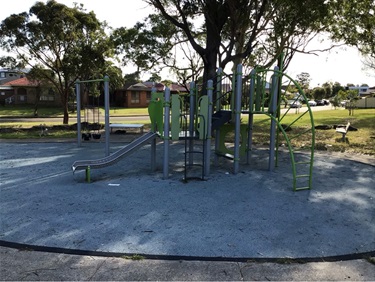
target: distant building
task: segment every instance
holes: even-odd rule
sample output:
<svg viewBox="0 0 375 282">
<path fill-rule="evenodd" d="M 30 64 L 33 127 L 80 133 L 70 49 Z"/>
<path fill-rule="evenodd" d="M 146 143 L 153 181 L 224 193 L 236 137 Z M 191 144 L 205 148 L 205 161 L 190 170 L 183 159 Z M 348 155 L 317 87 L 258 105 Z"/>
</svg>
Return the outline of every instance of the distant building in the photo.
<svg viewBox="0 0 375 282">
<path fill-rule="evenodd" d="M 39 81 L 27 78 L 27 74 L 23 71 L 19 71 L 3 69 L 0 69 L 0 105 L 13 104 L 35 104 L 37 100 L 40 104 L 49 105 L 60 105 L 60 99 L 58 99 L 57 94 L 51 87 L 42 87 Z"/>
<path fill-rule="evenodd" d="M 5 69 L 0 69 L 0 85 L 1 85 L 9 81 L 11 81 L 22 77 L 25 75 L 24 72 L 24 71 L 13 70 Z"/>
<path fill-rule="evenodd" d="M 358 91 L 358 95 L 360 98 L 365 97 L 371 96 L 371 95 L 375 93 L 375 87 L 363 86 L 350 86 L 349 85 L 348 90 L 356 90 Z"/>
<path fill-rule="evenodd" d="M 129 84 L 125 85 L 124 88 L 115 91 L 115 105 L 119 107 L 132 108 L 142 108 L 147 107 L 151 99 L 151 92 L 153 87 L 155 87 L 157 92 L 163 92 L 167 86 L 161 83 L 147 82 L 139 82 L 141 83 Z M 188 92 L 187 88 L 181 86 L 177 84 L 172 84 L 168 86 L 170 88 L 171 94 L 180 94 Z"/>
</svg>

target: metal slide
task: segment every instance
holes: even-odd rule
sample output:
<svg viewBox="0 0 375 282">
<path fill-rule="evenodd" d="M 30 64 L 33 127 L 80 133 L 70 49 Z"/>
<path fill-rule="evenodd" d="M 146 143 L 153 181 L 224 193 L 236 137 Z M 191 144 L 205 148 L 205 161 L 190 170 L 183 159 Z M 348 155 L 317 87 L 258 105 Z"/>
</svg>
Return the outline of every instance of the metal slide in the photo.
<svg viewBox="0 0 375 282">
<path fill-rule="evenodd" d="M 149 132 L 138 138 L 133 141 L 129 144 L 119 150 L 108 156 L 100 159 L 92 160 L 87 160 L 75 161 L 72 166 L 73 174 L 77 170 L 87 170 L 88 168 L 92 169 L 96 169 L 112 165 L 120 160 L 120 158 L 124 157 L 130 154 L 135 150 L 144 145 L 149 141 L 153 139 L 158 135 L 153 132 Z"/>
</svg>

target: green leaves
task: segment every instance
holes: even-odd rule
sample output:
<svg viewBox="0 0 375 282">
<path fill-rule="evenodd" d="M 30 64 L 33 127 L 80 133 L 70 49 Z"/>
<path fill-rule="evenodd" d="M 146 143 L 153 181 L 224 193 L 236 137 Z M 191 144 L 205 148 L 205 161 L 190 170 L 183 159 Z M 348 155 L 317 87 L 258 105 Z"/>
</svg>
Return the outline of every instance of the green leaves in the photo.
<svg viewBox="0 0 375 282">
<path fill-rule="evenodd" d="M 337 0 L 331 2 L 332 11 L 332 15 L 330 27 L 330 31 L 333 39 L 337 40 L 341 40 L 350 45 L 355 46 L 365 55 L 370 55 L 375 57 L 375 6 L 373 0 Z"/>
<path fill-rule="evenodd" d="M 38 2 L 30 8 L 29 13 L 24 12 L 7 18 L 1 23 L 0 42 L 2 48 L 15 52 L 22 63 L 32 68 L 39 79 L 49 80 L 60 94 L 64 109 L 64 124 L 68 121 L 67 103 L 71 88 L 78 77 L 86 78 L 95 76 L 102 78 L 108 66 L 107 61 L 113 54 L 112 45 L 104 31 L 105 25 L 98 20 L 93 12 L 87 13 L 83 10 L 83 5 L 70 8 L 53 0 L 46 3 Z"/>
</svg>

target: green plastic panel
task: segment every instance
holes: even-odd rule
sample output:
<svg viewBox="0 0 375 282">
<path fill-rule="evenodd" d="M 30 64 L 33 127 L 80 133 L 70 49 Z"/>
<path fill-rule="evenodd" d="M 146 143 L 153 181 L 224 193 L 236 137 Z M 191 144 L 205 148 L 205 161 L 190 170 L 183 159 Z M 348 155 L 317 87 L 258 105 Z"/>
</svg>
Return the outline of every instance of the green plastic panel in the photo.
<svg viewBox="0 0 375 282">
<path fill-rule="evenodd" d="M 163 133 L 163 111 L 164 97 L 164 93 L 157 93 L 155 92 L 151 94 L 151 99 L 148 108 L 148 110 L 151 122 L 151 128 L 152 132 L 158 132 L 162 137 Z"/>
<path fill-rule="evenodd" d="M 171 139 L 173 140 L 177 140 L 179 139 L 179 135 L 182 130 L 182 125 L 180 121 L 181 114 L 183 107 L 183 102 L 181 98 L 178 94 L 173 94 L 171 97 Z"/>
<path fill-rule="evenodd" d="M 207 125 L 208 117 L 208 96 L 203 96 L 199 98 L 198 103 L 198 116 L 199 122 L 197 125 L 197 130 L 199 134 L 199 139 L 203 140 L 206 139 L 207 139 L 207 133 L 208 123 Z"/>
</svg>

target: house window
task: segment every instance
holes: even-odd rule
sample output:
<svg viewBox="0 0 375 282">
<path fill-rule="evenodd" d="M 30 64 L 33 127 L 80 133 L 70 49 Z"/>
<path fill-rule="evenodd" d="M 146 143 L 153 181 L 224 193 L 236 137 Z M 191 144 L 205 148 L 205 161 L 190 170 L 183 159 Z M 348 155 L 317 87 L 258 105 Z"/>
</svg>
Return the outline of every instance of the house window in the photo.
<svg viewBox="0 0 375 282">
<path fill-rule="evenodd" d="M 27 100 L 27 90 L 24 88 L 21 88 L 17 89 L 17 100 L 22 103 L 25 103 Z"/>
<path fill-rule="evenodd" d="M 147 103 L 149 103 L 151 99 L 151 92 L 147 92 L 149 93 L 146 93 L 146 99 Z"/>
<path fill-rule="evenodd" d="M 20 102 L 26 102 L 27 100 L 27 96 L 25 95 L 19 95 L 18 98 Z"/>
<path fill-rule="evenodd" d="M 46 92 L 45 94 L 45 91 L 40 97 L 40 101 L 54 101 L 55 99 L 55 91 L 54 93 L 53 89 L 49 89 L 47 94 Z"/>
<path fill-rule="evenodd" d="M 134 104 L 139 104 L 140 100 L 140 97 L 139 92 L 132 91 L 131 96 L 131 103 Z"/>
<path fill-rule="evenodd" d="M 56 97 L 47 95 L 44 95 L 40 96 L 40 101 L 53 101 L 56 99 L 54 98 Z"/>
</svg>

